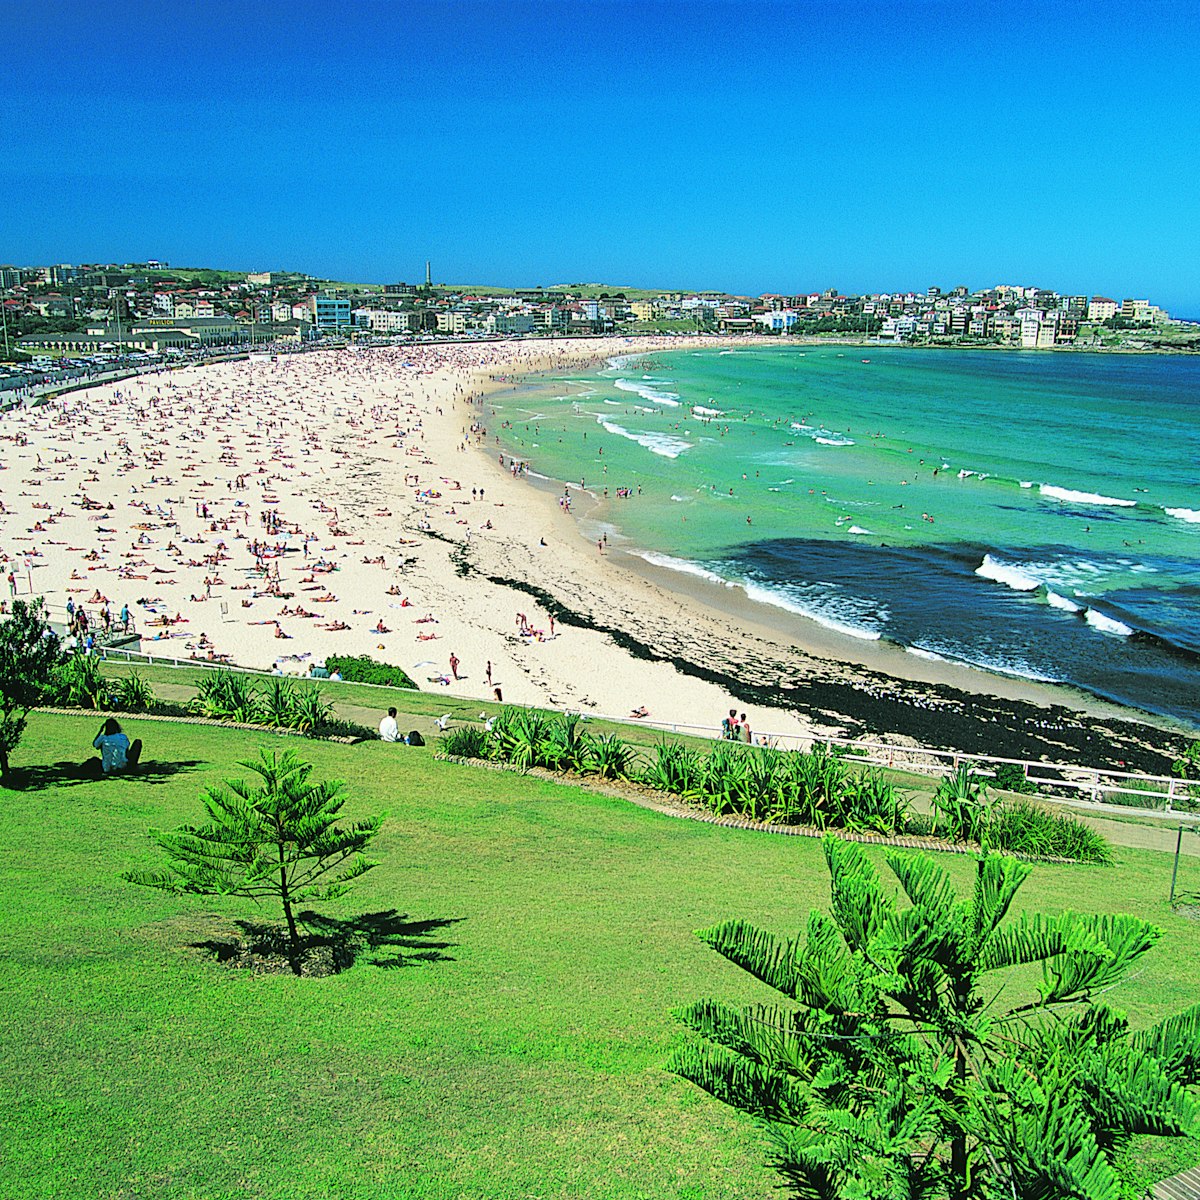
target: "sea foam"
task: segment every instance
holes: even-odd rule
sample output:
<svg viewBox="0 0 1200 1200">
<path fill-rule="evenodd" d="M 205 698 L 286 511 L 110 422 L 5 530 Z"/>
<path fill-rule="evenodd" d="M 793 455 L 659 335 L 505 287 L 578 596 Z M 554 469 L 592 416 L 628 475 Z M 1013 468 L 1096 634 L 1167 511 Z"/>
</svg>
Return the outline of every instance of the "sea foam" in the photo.
<svg viewBox="0 0 1200 1200">
<path fill-rule="evenodd" d="M 747 582 L 743 587 L 749 599 L 774 606 L 811 620 L 832 631 L 861 640 L 878 641 L 882 635 L 877 631 L 853 625 L 829 616 L 818 608 L 795 600 L 773 589 L 753 583 Z"/>
<path fill-rule="evenodd" d="M 818 428 L 801 423 L 792 422 L 790 427 L 810 438 L 815 442 L 822 445 L 843 447 L 852 446 L 856 443 L 851 439 L 822 427 Z"/>
<path fill-rule="evenodd" d="M 1122 507 L 1136 507 L 1136 501 L 1125 499 L 1109 497 L 1096 493 L 1090 493 L 1042 483 L 1039 487 L 1039 493 L 1048 498 L 1067 502 L 1096 505 Z"/>
<path fill-rule="evenodd" d="M 615 382 L 616 389 L 637 394 L 647 401 L 672 407 L 679 407 L 679 393 L 662 391 L 645 382 L 618 378 Z"/>
<path fill-rule="evenodd" d="M 633 432 L 615 423 L 600 418 L 599 424 L 608 432 L 635 442 L 654 453 L 663 457 L 674 459 L 691 447 L 691 443 L 683 439 L 669 434 L 648 432 L 644 433 Z"/>
<path fill-rule="evenodd" d="M 1188 523 L 1200 523 L 1200 511 L 1184 508 L 1164 508 L 1165 513 L 1170 516 Z"/>
<path fill-rule="evenodd" d="M 1127 637 L 1133 634 L 1133 629 L 1129 626 L 1092 608 L 1088 608 L 1084 615 L 1085 621 L 1091 626 L 1101 632 Z"/>
<path fill-rule="evenodd" d="M 633 551 L 634 554 L 652 565 L 701 578 L 713 583 L 730 588 L 739 586 L 735 583 L 725 579 L 714 572 L 693 562 L 652 551 Z"/>
<path fill-rule="evenodd" d="M 1036 590 L 1042 582 L 1017 566 L 1003 562 L 986 553 L 982 562 L 975 572 L 978 576 L 1001 583 L 1015 590 L 1025 592 Z"/>
</svg>

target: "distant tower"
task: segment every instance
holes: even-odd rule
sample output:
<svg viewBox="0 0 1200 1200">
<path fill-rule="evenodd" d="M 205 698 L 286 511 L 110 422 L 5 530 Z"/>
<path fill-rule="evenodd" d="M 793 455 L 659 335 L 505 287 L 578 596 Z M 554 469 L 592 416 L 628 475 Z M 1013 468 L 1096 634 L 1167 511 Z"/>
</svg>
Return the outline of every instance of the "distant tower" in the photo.
<svg viewBox="0 0 1200 1200">
<path fill-rule="evenodd" d="M 425 287 L 431 287 L 431 265 L 429 260 L 426 261 L 426 268 Z"/>
</svg>

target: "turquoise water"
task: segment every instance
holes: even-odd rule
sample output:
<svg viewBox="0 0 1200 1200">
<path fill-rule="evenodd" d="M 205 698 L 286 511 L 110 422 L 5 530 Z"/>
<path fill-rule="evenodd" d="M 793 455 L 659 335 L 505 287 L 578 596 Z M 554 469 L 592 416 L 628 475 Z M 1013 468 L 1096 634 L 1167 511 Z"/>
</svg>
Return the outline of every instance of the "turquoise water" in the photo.
<svg viewBox="0 0 1200 1200">
<path fill-rule="evenodd" d="M 498 399 L 489 431 L 537 473 L 609 496 L 601 516 L 650 561 L 740 584 L 754 597 L 862 638 L 889 638 L 913 652 L 1078 686 L 1123 703 L 1200 722 L 1194 677 L 1200 651 L 1200 422 L 1200 361 L 1176 357 L 772 346 L 617 358 L 604 370 L 547 381 Z"/>
</svg>

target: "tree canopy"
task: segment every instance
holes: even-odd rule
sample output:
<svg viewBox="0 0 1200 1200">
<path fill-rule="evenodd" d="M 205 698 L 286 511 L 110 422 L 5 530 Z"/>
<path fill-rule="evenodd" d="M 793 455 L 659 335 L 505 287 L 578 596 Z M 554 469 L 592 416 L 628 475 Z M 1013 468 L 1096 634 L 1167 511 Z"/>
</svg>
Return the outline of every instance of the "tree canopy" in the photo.
<svg viewBox="0 0 1200 1200">
<path fill-rule="evenodd" d="M 804 933 L 788 941 L 737 920 L 699 932 L 704 942 L 782 995 L 786 1002 L 737 1008 L 703 999 L 678 1015 L 697 1036 L 674 1057 L 670 1068 L 723 1101 L 760 1119 L 774 1141 L 776 1163 L 797 1196 L 812 1200 L 1119 1199 L 1116 1153 L 1136 1133 L 1197 1137 L 1200 1108 L 1189 1087 L 1200 1078 L 1200 1005 L 1138 1033 L 1102 997 L 1159 938 L 1156 927 L 1127 915 L 1005 916 L 1030 868 L 1008 857 L 980 856 L 973 893 L 959 900 L 948 876 L 929 856 L 889 854 L 886 860 L 909 904 L 887 892 L 862 848 L 828 836 L 823 844 L 832 884 L 832 915 L 811 911 Z"/>
<path fill-rule="evenodd" d="M 335 825 L 344 804 L 343 785 L 338 781 L 310 782 L 311 764 L 299 760 L 294 751 L 261 751 L 259 760 L 238 763 L 261 777 L 258 786 L 244 780 L 227 781 L 224 787 L 209 787 L 203 799 L 210 820 L 203 826 L 184 826 L 172 832 L 151 830 L 151 835 L 168 858 L 166 870 L 125 872 L 122 877 L 128 882 L 178 893 L 278 898 L 288 926 L 289 961 L 295 974 L 302 974 L 302 946 L 293 907 L 304 902 L 336 899 L 348 892 L 350 883 L 375 866 L 360 853 L 379 831 L 384 816 L 368 817 L 344 829 Z"/>
<path fill-rule="evenodd" d="M 52 632 L 46 618 L 43 601 L 41 597 L 30 601 L 14 599 L 10 616 L 0 620 L 0 779 L 8 778 L 10 756 L 17 746 L 25 729 L 28 712 L 41 701 L 50 683 L 52 669 L 59 659 L 61 652 L 59 640 Z"/>
</svg>

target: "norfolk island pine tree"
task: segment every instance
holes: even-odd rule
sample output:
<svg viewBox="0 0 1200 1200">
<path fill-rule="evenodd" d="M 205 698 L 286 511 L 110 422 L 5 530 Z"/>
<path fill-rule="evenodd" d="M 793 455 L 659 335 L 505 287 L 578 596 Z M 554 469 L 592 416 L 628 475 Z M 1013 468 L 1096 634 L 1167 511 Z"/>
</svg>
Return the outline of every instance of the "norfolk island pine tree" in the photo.
<svg viewBox="0 0 1200 1200">
<path fill-rule="evenodd" d="M 1100 998 L 1157 941 L 1159 930 L 1131 916 L 1023 916 L 1001 924 L 1030 867 L 993 854 L 979 857 L 973 896 L 957 900 L 946 874 L 929 857 L 891 854 L 886 857 L 911 905 L 899 908 L 860 848 L 830 837 L 823 843 L 832 881 L 832 917 L 813 911 L 804 936 L 788 942 L 736 920 L 699 932 L 702 940 L 792 1002 L 735 1009 L 706 999 L 678 1014 L 698 1036 L 674 1057 L 670 1068 L 725 1102 L 760 1119 L 775 1144 L 775 1163 L 799 1197 L 823 1200 L 971 1200 L 975 1198 L 1117 1200 L 1123 1194 L 1112 1161 L 1129 1138 L 1138 1133 L 1197 1137 L 1200 1108 L 1189 1087 L 1200 1079 L 1200 1004 L 1138 1033 Z M 1006 1010 L 997 1002 L 1006 982 L 1024 994 Z"/>
<path fill-rule="evenodd" d="M 224 787 L 208 787 L 203 799 L 210 821 L 202 826 L 185 826 L 172 832 L 151 830 L 151 836 L 168 857 L 167 870 L 123 872 L 125 881 L 177 893 L 279 898 L 288 929 L 289 962 L 295 975 L 302 974 L 302 945 L 295 917 L 295 906 L 304 902 L 333 900 L 347 893 L 350 883 L 374 867 L 361 853 L 380 830 L 384 815 L 369 817 L 343 829 L 335 825 L 344 803 L 343 785 L 336 781 L 310 782 L 311 764 L 299 760 L 294 751 L 261 751 L 259 760 L 238 763 L 259 775 L 263 783 L 256 786 L 244 780 L 227 781 Z"/>
</svg>

